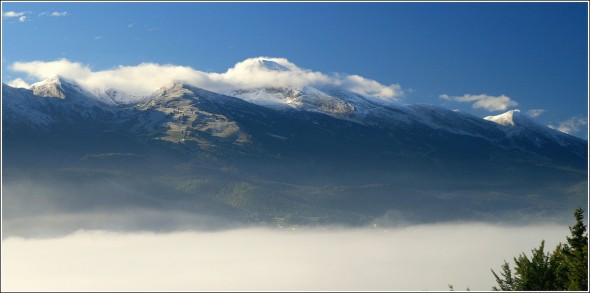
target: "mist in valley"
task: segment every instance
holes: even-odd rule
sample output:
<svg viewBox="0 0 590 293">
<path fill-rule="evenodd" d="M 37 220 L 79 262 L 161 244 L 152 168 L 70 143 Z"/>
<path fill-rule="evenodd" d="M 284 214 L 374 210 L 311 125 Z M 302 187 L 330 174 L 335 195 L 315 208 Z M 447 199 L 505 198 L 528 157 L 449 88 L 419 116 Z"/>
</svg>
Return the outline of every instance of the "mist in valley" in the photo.
<svg viewBox="0 0 590 293">
<path fill-rule="evenodd" d="M 113 232 L 101 230 L 81 230 L 66 236 L 43 238 L 10 237 L 3 239 L 2 272 L 2 290 L 46 291 L 107 290 L 197 290 L 201 291 L 222 290 L 447 290 L 450 283 L 458 290 L 490 290 L 495 283 L 490 269 L 498 270 L 504 259 L 511 261 L 512 257 L 538 246 L 543 238 L 551 249 L 559 242 L 565 240 L 568 230 L 566 225 L 552 224 L 518 226 L 494 225 L 483 223 L 445 223 L 441 224 L 415 225 L 395 228 L 377 227 L 352 228 L 330 227 L 276 229 L 251 227 L 212 231 L 180 231 L 164 233 L 142 232 Z"/>
<path fill-rule="evenodd" d="M 495 283 L 490 269 L 498 270 L 501 264 L 522 252 L 529 254 L 544 239 L 549 250 L 565 240 L 571 219 L 534 217 L 522 215 L 519 221 L 455 221 L 420 223 L 404 212 L 392 210 L 364 225 L 327 224 L 323 225 L 287 225 L 281 222 L 247 223 L 242 219 L 188 207 L 182 199 L 164 201 L 133 192 L 138 186 L 130 187 L 129 193 L 99 193 L 115 191 L 102 182 L 67 186 L 54 183 L 20 180 L 4 184 L 3 191 L 2 290 L 32 291 L 119 290 L 282 290 L 447 290 L 450 283 L 458 290 L 490 290 Z M 79 196 L 80 190 L 96 190 L 87 197 Z"/>
</svg>

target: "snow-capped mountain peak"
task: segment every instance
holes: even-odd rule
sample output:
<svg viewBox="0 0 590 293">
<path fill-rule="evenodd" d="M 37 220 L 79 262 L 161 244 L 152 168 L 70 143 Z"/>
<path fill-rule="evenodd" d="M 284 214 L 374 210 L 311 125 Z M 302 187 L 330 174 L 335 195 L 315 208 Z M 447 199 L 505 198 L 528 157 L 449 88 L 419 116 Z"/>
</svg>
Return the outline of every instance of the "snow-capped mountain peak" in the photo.
<svg viewBox="0 0 590 293">
<path fill-rule="evenodd" d="M 258 57 L 254 58 L 247 59 L 235 65 L 234 68 L 229 69 L 228 73 L 230 72 L 234 74 L 236 78 L 244 78 L 241 74 L 245 73 L 252 74 L 285 73 L 291 72 L 297 69 L 295 65 L 291 63 L 287 60 L 282 58 Z"/>
<path fill-rule="evenodd" d="M 499 115 L 491 116 L 484 117 L 485 120 L 491 121 L 504 126 L 515 126 L 518 122 L 516 121 L 525 117 L 520 117 L 524 114 L 521 114 L 520 110 L 516 109 L 517 110 L 511 110 Z"/>
<path fill-rule="evenodd" d="M 72 95 L 67 93 L 70 92 L 75 93 L 82 96 L 87 97 L 91 97 L 95 99 L 97 97 L 85 89 L 73 80 L 68 79 L 61 76 L 56 75 L 45 79 L 39 82 L 32 84 L 30 88 L 35 95 L 43 97 L 50 97 L 64 99 Z"/>
<path fill-rule="evenodd" d="M 154 99 L 154 97 L 158 97 L 167 96 L 174 98 L 179 97 L 191 91 L 188 88 L 189 86 L 183 83 L 179 82 L 172 82 L 162 87 L 156 91 L 151 95 L 151 99 Z"/>
<path fill-rule="evenodd" d="M 560 145 L 565 146 L 571 145 L 573 140 L 579 140 L 579 139 L 554 129 L 552 129 L 536 121 L 520 111 L 521 110 L 511 110 L 500 115 L 484 117 L 484 119 L 502 125 L 503 130 L 505 131 L 508 137 L 513 137 L 522 136 L 526 137 L 538 147 L 542 145 L 541 141 L 546 140 L 552 141 Z M 582 153 L 586 150 L 581 149 Z"/>
<path fill-rule="evenodd" d="M 44 97 L 51 97 L 65 99 L 65 94 L 64 86 L 70 82 L 65 81 L 65 79 L 60 76 L 53 76 L 33 84 L 32 84 L 30 88 L 33 92 L 36 95 Z"/>
<path fill-rule="evenodd" d="M 484 119 L 498 124 L 503 126 L 504 130 L 511 134 L 515 134 L 520 132 L 525 129 L 531 131 L 541 134 L 545 136 L 554 137 L 557 133 L 552 129 L 548 128 L 548 127 L 537 122 L 520 111 L 521 110 L 515 109 L 517 110 L 511 110 L 499 115 L 494 116 L 490 116 L 484 117 Z"/>
<path fill-rule="evenodd" d="M 42 86 L 48 84 L 60 84 L 63 82 L 65 82 L 65 79 L 59 75 L 55 75 L 50 77 L 49 77 L 42 80 L 38 82 L 32 84 L 31 86 Z"/>
<path fill-rule="evenodd" d="M 274 61 L 264 59 L 260 59 L 259 61 L 258 59 L 259 66 L 264 69 L 276 71 L 288 71 L 290 70 L 286 67 Z"/>
</svg>

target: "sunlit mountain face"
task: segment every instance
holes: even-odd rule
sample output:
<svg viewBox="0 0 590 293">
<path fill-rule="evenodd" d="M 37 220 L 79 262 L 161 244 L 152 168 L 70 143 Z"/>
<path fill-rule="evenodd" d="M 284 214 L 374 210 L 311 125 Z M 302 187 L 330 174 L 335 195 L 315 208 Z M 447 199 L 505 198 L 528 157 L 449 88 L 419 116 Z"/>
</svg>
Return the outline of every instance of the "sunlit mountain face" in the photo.
<svg viewBox="0 0 590 293">
<path fill-rule="evenodd" d="M 572 209 L 587 203 L 587 142 L 537 123 L 534 119 L 516 110 L 483 118 L 426 104 L 405 104 L 357 90 L 341 82 L 263 85 L 240 87 L 237 82 L 225 88 L 217 84 L 214 89 L 204 89 L 187 82 L 172 82 L 150 93 L 133 93 L 113 87 L 100 90 L 89 88 L 69 78 L 55 76 L 26 88 L 2 87 L 3 173 L 4 232 L 9 234 L 52 233 L 46 216 L 60 214 L 65 222 L 74 219 L 65 229 L 94 228 L 165 230 L 183 228 L 201 228 L 210 229 L 255 224 L 287 226 L 333 224 L 344 225 L 415 223 L 457 220 L 506 221 L 522 222 L 541 218 L 568 218 Z M 272 74 L 287 74 L 295 69 L 271 60 L 260 59 L 249 62 L 241 69 Z M 112 216 L 134 210 L 132 218 Z M 95 217 L 78 217 L 81 213 Z"/>
</svg>

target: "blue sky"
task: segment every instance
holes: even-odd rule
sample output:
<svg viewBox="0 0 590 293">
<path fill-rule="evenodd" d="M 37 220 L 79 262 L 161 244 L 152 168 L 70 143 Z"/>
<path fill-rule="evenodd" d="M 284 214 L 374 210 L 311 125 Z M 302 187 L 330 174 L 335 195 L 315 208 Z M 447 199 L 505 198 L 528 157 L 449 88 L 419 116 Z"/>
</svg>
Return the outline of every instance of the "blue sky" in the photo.
<svg viewBox="0 0 590 293">
<path fill-rule="evenodd" d="M 57 3 L 10 3 L 2 2 L 2 83 L 21 78 L 28 82 L 37 81 L 25 73 L 11 70 L 13 62 L 54 61 L 62 58 L 81 63 L 95 71 L 113 69 L 120 65 L 135 66 L 143 62 L 188 66 L 206 72 L 224 72 L 238 62 L 251 57 L 265 56 L 286 58 L 299 67 L 325 73 L 357 74 L 385 85 L 398 84 L 404 92 L 403 103 L 428 103 L 468 112 L 481 117 L 499 114 L 505 110 L 481 107 L 474 108 L 475 103 L 505 97 L 511 102 L 506 109 L 519 109 L 524 112 L 536 109 L 538 121 L 587 139 L 588 95 L 588 9 L 586 3 Z"/>
</svg>

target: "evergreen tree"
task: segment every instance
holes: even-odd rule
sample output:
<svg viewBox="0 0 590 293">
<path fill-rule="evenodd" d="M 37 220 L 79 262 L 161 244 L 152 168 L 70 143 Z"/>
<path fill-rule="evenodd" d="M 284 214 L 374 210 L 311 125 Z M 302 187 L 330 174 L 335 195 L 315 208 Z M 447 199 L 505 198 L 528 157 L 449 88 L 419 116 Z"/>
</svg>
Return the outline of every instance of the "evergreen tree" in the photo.
<svg viewBox="0 0 590 293">
<path fill-rule="evenodd" d="M 558 290 L 562 291 L 566 289 L 568 281 L 568 269 L 565 258 L 565 254 L 567 251 L 567 246 L 560 243 L 553 252 L 550 256 L 549 263 L 550 267 L 554 268 L 552 278 L 554 278 L 554 290 Z"/>
<path fill-rule="evenodd" d="M 569 246 L 565 254 L 566 265 L 568 270 L 568 275 L 567 290 L 586 291 L 588 290 L 588 263 L 587 265 L 588 257 L 588 236 L 586 232 L 586 226 L 583 221 L 583 210 L 579 208 L 573 213 L 577 223 L 572 227 L 570 227 L 571 237 L 567 237 L 567 239 Z"/>
<path fill-rule="evenodd" d="M 492 273 L 495 277 L 499 287 L 494 286 L 492 289 L 494 291 L 512 291 L 516 290 L 515 287 L 515 282 L 513 278 L 512 277 L 512 272 L 509 265 L 506 261 L 503 262 L 505 263 L 501 266 L 502 270 L 501 274 L 503 278 L 500 278 L 492 269 Z"/>
<path fill-rule="evenodd" d="M 501 274 L 503 278 L 499 277 L 492 269 L 492 272 L 499 286 L 491 288 L 496 291 L 500 290 L 505 291 L 526 291 L 549 290 L 559 290 L 555 281 L 556 269 L 558 264 L 552 263 L 551 254 L 544 252 L 545 241 L 542 241 L 540 247 L 532 250 L 532 255 L 530 259 L 527 255 L 523 253 L 514 259 L 515 266 L 513 274 L 506 260 L 503 265 Z"/>
<path fill-rule="evenodd" d="M 572 227 L 570 227 L 571 237 L 567 237 L 567 244 L 559 244 L 552 253 L 544 253 L 544 239 L 541 243 L 540 247 L 532 250 L 532 255 L 530 259 L 523 253 L 518 258 L 514 258 L 515 267 L 513 272 L 506 260 L 501 267 L 501 277 L 492 270 L 492 272 L 499 287 L 493 286 L 493 290 L 511 291 L 515 290 L 519 291 L 550 290 L 560 291 L 564 290 L 587 291 L 588 287 L 588 237 L 586 231 L 586 226 L 583 221 L 583 210 L 579 207 L 574 214 L 576 224 Z"/>
</svg>

